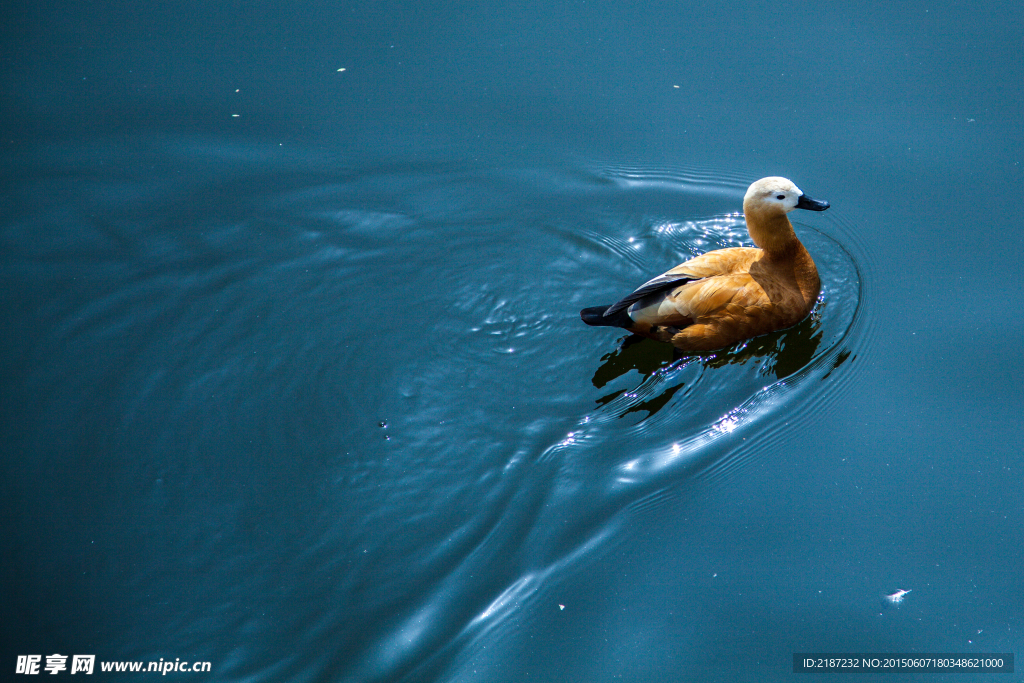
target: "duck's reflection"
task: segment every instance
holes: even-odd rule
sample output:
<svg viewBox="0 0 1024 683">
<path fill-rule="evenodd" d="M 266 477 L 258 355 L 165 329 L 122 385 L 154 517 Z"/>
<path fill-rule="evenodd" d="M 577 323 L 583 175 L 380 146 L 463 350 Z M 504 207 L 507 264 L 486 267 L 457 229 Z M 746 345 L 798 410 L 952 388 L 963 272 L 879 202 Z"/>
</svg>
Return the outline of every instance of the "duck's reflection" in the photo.
<svg viewBox="0 0 1024 683">
<path fill-rule="evenodd" d="M 604 356 L 592 379 L 593 385 L 599 389 L 634 370 L 642 376 L 640 384 L 632 390 L 620 389 L 598 398 L 596 402 L 603 406 L 625 393 L 645 395 L 640 389 L 652 381 L 663 382 L 658 390 L 643 400 L 632 402 L 618 417 L 624 417 L 631 413 L 646 411 L 645 419 L 657 413 L 684 385 L 684 381 L 671 381 L 671 370 L 679 365 L 700 362 L 706 370 L 763 359 L 761 374 L 782 380 L 805 367 L 814 357 L 822 341 L 820 315 L 812 315 L 790 328 L 751 339 L 739 346 L 704 355 L 681 355 L 673 346 L 636 335 L 626 336 L 616 350 Z M 840 354 L 836 364 L 842 363 L 849 354 Z"/>
</svg>

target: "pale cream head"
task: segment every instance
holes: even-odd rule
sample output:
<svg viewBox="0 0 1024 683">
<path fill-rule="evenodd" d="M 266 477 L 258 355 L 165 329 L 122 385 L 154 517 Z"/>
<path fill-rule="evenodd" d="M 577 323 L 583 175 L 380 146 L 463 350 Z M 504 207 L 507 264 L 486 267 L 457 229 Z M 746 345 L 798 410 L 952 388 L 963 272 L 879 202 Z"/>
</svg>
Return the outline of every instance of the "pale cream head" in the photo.
<svg viewBox="0 0 1024 683">
<path fill-rule="evenodd" d="M 779 253 L 791 248 L 794 243 L 799 244 L 786 214 L 796 208 L 822 212 L 830 207 L 828 202 L 813 199 L 804 194 L 792 181 L 781 177 L 767 177 L 753 183 L 748 189 L 744 198 L 743 206 L 749 234 L 757 246 L 767 251 Z"/>
<path fill-rule="evenodd" d="M 784 214 L 792 211 L 797 205 L 803 193 L 792 181 L 782 177 L 767 177 L 759 180 L 750 185 L 744 197 L 744 207 L 746 211 L 755 208 L 763 211 L 781 210 Z"/>
</svg>

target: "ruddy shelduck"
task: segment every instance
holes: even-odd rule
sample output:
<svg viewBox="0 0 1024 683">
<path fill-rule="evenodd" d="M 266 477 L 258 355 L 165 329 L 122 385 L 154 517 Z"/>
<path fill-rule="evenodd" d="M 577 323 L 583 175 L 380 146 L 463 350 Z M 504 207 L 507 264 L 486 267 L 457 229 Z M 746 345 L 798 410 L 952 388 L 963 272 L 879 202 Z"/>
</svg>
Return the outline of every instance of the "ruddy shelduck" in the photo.
<svg viewBox="0 0 1024 683">
<path fill-rule="evenodd" d="M 767 177 L 753 183 L 744 195 L 743 206 L 748 232 L 756 247 L 736 247 L 712 251 L 689 260 L 650 280 L 616 303 L 583 309 L 580 317 L 589 325 L 619 327 L 640 335 L 671 344 L 684 353 L 698 353 L 724 348 L 744 340 L 794 325 L 807 316 L 814 306 L 820 291 L 820 280 L 814 261 L 796 235 L 787 215 L 792 209 L 827 210 L 831 204 L 810 198 L 787 178 Z"/>
</svg>

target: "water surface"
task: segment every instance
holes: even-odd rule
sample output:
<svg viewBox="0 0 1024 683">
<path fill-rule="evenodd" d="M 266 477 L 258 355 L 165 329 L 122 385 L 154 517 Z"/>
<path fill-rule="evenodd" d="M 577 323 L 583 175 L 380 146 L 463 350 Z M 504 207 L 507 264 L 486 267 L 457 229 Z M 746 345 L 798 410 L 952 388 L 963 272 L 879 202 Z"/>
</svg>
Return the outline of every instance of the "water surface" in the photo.
<svg viewBox="0 0 1024 683">
<path fill-rule="evenodd" d="M 0 9 L 0 203 L 2 500 L 1 667 L 23 654 L 94 653 L 100 660 L 210 660 L 209 680 L 589 680 L 790 681 L 794 651 L 1020 652 L 1024 512 L 1019 267 L 1024 95 L 1024 11 L 1018 2 L 789 5 L 474 4 L 383 2 L 117 5 L 53 7 L 14 0 Z M 833 209 L 793 216 L 823 275 L 823 296 L 806 322 L 722 353 L 674 362 L 668 347 L 581 324 L 578 309 L 607 302 L 699 251 L 747 242 L 737 213 L 746 184 L 765 175 L 785 175 Z M 886 610 L 880 596 L 910 589 L 901 607 Z"/>
</svg>

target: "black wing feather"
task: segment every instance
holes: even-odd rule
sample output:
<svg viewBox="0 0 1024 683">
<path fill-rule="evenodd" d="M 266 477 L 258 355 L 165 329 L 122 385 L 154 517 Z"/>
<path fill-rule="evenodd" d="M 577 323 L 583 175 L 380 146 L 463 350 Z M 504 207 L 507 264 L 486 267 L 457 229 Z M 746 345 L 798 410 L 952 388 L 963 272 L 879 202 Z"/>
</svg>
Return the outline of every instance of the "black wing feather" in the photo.
<svg viewBox="0 0 1024 683">
<path fill-rule="evenodd" d="M 700 277 L 682 274 L 664 274 L 645 283 L 628 295 L 608 308 L 604 313 L 605 317 L 624 310 L 636 302 L 652 294 L 672 289 L 683 284 L 701 279 Z"/>
</svg>

